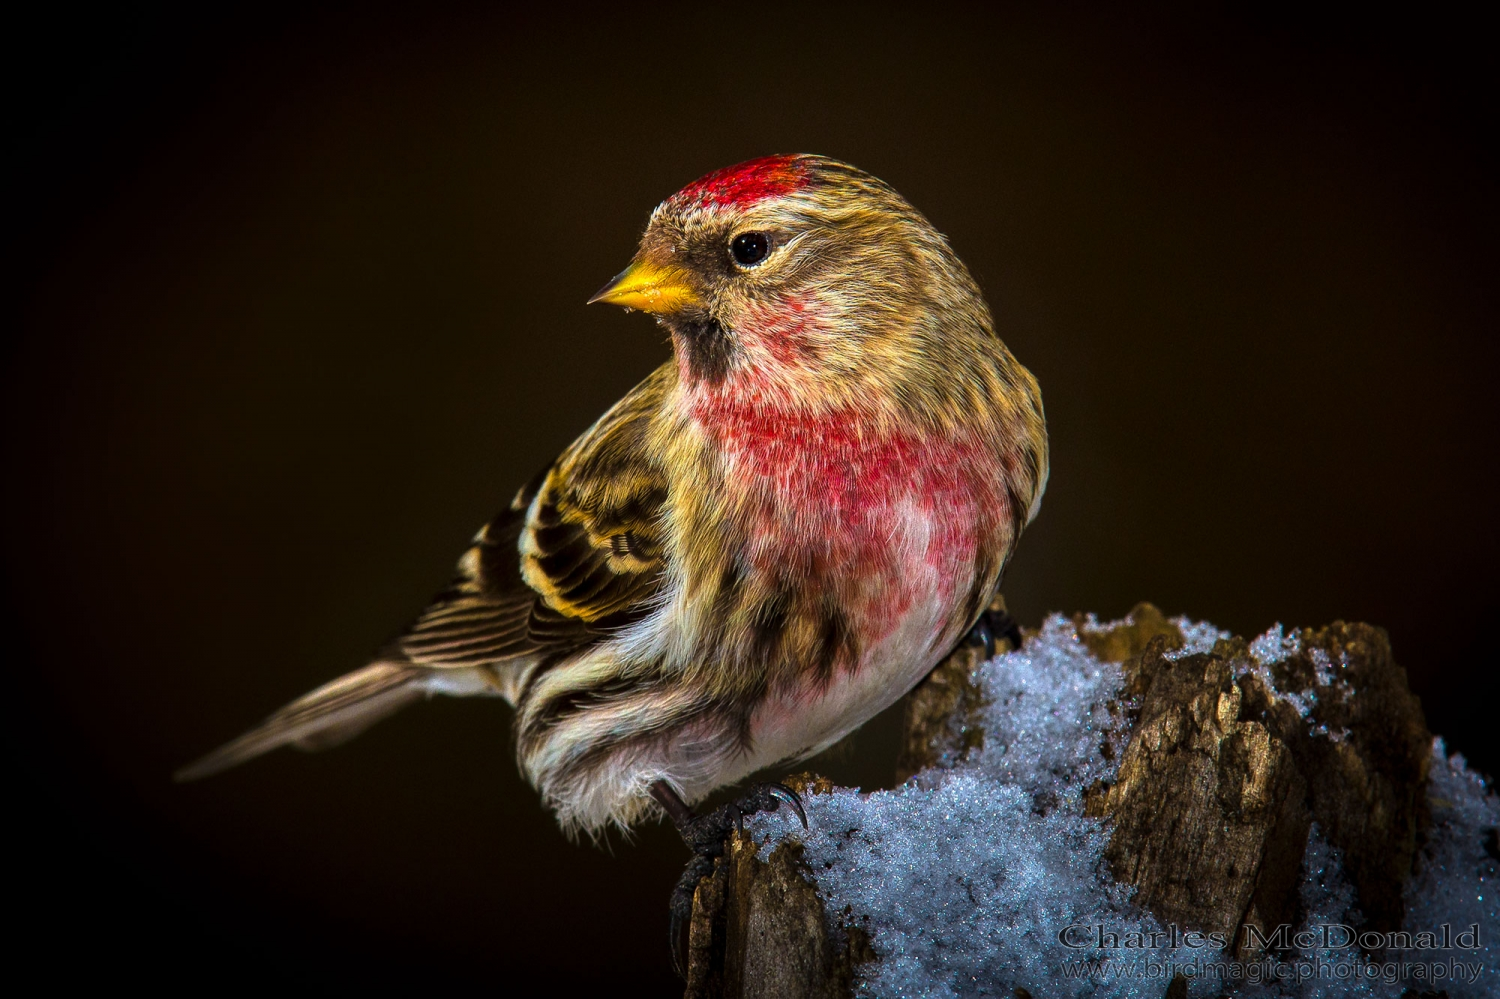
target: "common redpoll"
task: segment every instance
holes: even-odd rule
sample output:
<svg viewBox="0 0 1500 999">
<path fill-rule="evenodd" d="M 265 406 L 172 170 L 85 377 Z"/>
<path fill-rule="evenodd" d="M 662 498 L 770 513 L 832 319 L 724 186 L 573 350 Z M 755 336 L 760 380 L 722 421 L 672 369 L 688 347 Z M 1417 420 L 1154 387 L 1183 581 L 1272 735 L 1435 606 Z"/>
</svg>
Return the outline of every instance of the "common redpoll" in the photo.
<svg viewBox="0 0 1500 999">
<path fill-rule="evenodd" d="M 992 601 L 1018 536 L 1037 512 L 1048 474 L 1047 442 L 1039 386 L 997 337 L 980 290 L 942 235 L 889 186 L 852 166 L 817 155 L 766 157 L 715 172 L 683 189 L 654 210 L 633 263 L 592 299 L 652 313 L 670 333 L 674 356 L 617 403 L 478 533 L 451 586 L 367 666 L 320 687 L 178 774 L 201 778 L 287 743 L 311 750 L 338 744 L 403 706 L 436 694 L 500 696 L 514 706 L 517 762 L 566 830 L 594 832 L 668 812 L 687 836 L 693 802 L 762 768 L 805 758 L 833 744 L 906 693 L 966 635 Z M 747 807 L 774 807 L 775 787 Z"/>
</svg>

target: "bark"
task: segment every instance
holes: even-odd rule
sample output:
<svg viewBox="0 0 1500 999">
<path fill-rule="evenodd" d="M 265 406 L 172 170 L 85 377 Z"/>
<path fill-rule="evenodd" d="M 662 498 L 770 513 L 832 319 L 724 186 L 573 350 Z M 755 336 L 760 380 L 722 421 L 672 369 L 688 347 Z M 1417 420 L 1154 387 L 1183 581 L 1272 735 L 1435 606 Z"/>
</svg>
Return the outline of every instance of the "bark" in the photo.
<svg viewBox="0 0 1500 999">
<path fill-rule="evenodd" d="M 701 882 L 695 894 L 689 946 L 689 967 L 686 999 L 839 999 L 852 994 L 855 968 L 874 957 L 867 935 L 857 926 L 830 925 L 803 861 L 800 843 L 778 844 L 764 862 L 758 859 L 756 845 L 747 833 L 734 833 L 724 855 L 716 863 L 714 874 Z M 810 775 L 787 779 L 803 796 L 832 786 Z"/>
<path fill-rule="evenodd" d="M 1270 667 L 1257 664 L 1243 639 L 1220 640 L 1210 653 L 1174 657 L 1184 637 L 1156 608 L 1143 603 L 1120 625 L 1105 631 L 1076 618 L 1079 637 L 1100 659 L 1121 663 L 1127 680 L 1114 709 L 1132 722 L 1123 746 L 1101 745 L 1101 754 L 1121 753 L 1117 780 L 1088 790 L 1084 809 L 1112 828 L 1106 857 L 1116 878 L 1137 887 L 1135 900 L 1162 921 L 1235 939 L 1237 956 L 1250 957 L 1246 923 L 1267 934 L 1280 922 L 1296 923 L 1302 858 L 1311 822 L 1341 851 L 1368 929 L 1395 929 L 1402 922 L 1402 891 L 1428 820 L 1425 787 L 1431 736 L 1383 629 L 1344 622 L 1294 633 L 1296 651 Z M 748 837 L 740 835 L 698 889 L 692 929 L 688 997 L 848 997 L 860 964 L 879 958 L 860 928 L 830 923 L 795 844 L 782 844 L 762 863 Z M 981 651 L 961 647 L 908 696 L 899 778 L 929 767 L 954 766 L 983 744 L 982 696 L 974 677 Z M 804 794 L 828 789 L 806 774 L 793 780 Z"/>
<path fill-rule="evenodd" d="M 1298 874 L 1311 816 L 1306 806 L 1307 785 L 1286 745 L 1272 736 L 1264 724 L 1241 720 L 1242 696 L 1232 677 L 1232 662 L 1214 654 L 1173 659 L 1165 658 L 1169 639 L 1157 635 L 1137 662 L 1135 679 L 1146 692 L 1114 786 L 1096 786 L 1086 797 L 1086 813 L 1112 819 L 1114 828 L 1106 855 L 1116 879 L 1137 886 L 1136 902 L 1165 922 L 1239 939 L 1247 919 L 1262 929 L 1295 920 Z"/>
</svg>

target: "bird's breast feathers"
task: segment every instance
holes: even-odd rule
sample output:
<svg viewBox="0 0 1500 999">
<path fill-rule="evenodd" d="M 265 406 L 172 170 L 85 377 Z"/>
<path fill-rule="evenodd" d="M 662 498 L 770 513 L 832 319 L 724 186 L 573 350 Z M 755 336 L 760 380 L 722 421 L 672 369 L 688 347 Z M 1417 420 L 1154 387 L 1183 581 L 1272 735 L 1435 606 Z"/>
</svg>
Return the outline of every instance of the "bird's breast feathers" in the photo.
<svg viewBox="0 0 1500 999">
<path fill-rule="evenodd" d="M 719 405 L 699 412 L 696 427 L 716 451 L 721 468 L 724 517 L 743 538 L 745 568 L 760 576 L 832 590 L 856 611 L 869 611 L 867 627 L 878 630 L 900 617 L 914 589 L 940 596 L 951 591 L 974 561 L 987 520 L 997 520 L 994 501 L 1004 502 L 997 461 L 974 440 L 960 435 L 934 437 L 881 426 L 854 409 L 808 415 Z M 918 578 L 931 575 L 931 586 L 920 585 Z"/>
<path fill-rule="evenodd" d="M 713 688 L 756 705 L 746 733 L 755 757 L 768 762 L 826 745 L 899 697 L 947 651 L 990 597 L 1007 547 L 1008 498 L 998 457 L 975 433 L 909 433 L 856 408 L 812 413 L 718 396 L 686 396 L 676 401 L 678 446 L 696 452 L 698 475 L 675 484 L 668 508 L 677 544 L 671 581 L 660 612 L 634 632 L 634 647 L 687 671 L 708 671 Z"/>
<path fill-rule="evenodd" d="M 981 413 L 941 431 L 892 417 L 872 402 L 810 407 L 744 385 L 686 386 L 666 365 L 570 448 L 532 499 L 520 545 L 526 582 L 546 599 L 539 610 L 588 617 L 601 639 L 528 668 L 518 684 L 523 756 L 535 740 L 554 739 L 585 704 L 598 720 L 605 700 L 624 711 L 630 698 L 597 681 L 594 673 L 636 676 L 639 689 L 691 689 L 701 710 L 739 722 L 738 744 L 757 758 L 793 755 L 852 729 L 909 689 L 957 641 L 992 596 L 1017 529 L 1002 446 Z M 637 570 L 626 564 L 638 549 L 646 559 Z M 691 706 L 662 721 L 663 730 Z"/>
</svg>

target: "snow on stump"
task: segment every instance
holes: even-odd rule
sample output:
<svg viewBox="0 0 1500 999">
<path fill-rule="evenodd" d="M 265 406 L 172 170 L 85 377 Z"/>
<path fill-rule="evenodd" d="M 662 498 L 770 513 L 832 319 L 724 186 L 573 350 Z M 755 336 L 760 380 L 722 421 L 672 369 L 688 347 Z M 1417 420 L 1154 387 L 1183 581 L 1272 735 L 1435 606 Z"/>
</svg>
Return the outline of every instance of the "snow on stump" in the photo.
<svg viewBox="0 0 1500 999">
<path fill-rule="evenodd" d="M 789 780 L 804 794 L 811 828 L 806 833 L 779 813 L 754 819 L 697 891 L 691 937 L 688 997 L 1035 996 L 1395 995 L 1445 992 L 1450 997 L 1499 995 L 1496 835 L 1500 806 L 1481 780 L 1433 739 L 1382 630 L 1357 623 L 1285 632 L 1279 625 L 1250 643 L 1144 604 L 1118 623 L 1054 615 L 1018 649 L 986 661 L 976 648 L 959 649 L 908 696 L 897 789 L 864 794 L 807 775 Z"/>
</svg>

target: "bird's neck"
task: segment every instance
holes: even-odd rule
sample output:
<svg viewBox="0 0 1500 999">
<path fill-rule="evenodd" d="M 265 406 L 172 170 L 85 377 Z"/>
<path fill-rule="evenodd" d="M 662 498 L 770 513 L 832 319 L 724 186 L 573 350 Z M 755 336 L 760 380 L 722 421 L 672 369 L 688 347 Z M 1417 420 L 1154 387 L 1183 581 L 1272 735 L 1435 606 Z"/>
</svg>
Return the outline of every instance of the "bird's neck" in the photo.
<svg viewBox="0 0 1500 999">
<path fill-rule="evenodd" d="M 728 450 L 776 451 L 787 454 L 804 449 L 825 453 L 856 447 L 874 438 L 891 436 L 888 431 L 895 421 L 878 398 L 852 398 L 823 385 L 803 384 L 801 379 L 777 377 L 762 370 L 734 371 L 719 383 L 685 383 L 681 401 L 682 411 L 708 438 Z"/>
<path fill-rule="evenodd" d="M 680 383 L 704 412 L 747 408 L 784 413 L 817 413 L 850 408 L 874 411 L 880 389 L 889 386 L 900 356 L 887 357 L 877 344 L 888 338 L 867 319 L 860 324 L 858 338 L 847 329 L 854 323 L 838 306 L 811 292 L 799 291 L 742 306 L 726 321 L 701 312 L 676 316 L 665 322 L 671 333 Z"/>
</svg>

